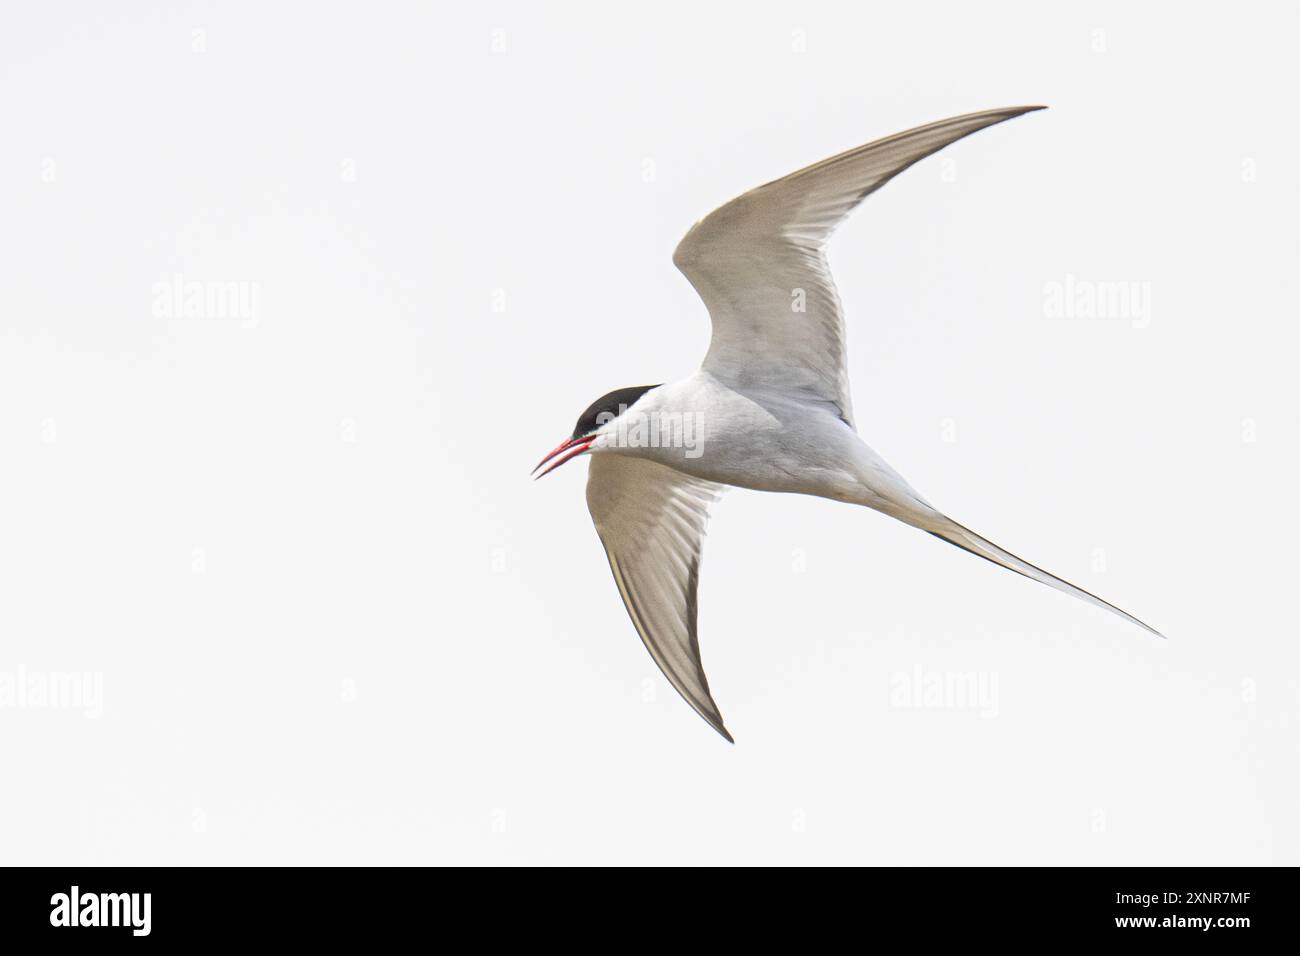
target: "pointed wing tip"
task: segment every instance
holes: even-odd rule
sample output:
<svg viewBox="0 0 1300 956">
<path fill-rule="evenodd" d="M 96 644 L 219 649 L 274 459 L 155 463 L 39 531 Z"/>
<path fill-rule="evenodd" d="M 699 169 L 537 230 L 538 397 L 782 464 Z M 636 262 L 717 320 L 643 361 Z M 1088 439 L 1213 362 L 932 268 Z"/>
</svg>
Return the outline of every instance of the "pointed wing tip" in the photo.
<svg viewBox="0 0 1300 956">
<path fill-rule="evenodd" d="M 1000 110 L 993 111 L 996 115 L 1000 115 L 1002 120 L 1013 119 L 1026 114 L 1047 109 L 1047 105 L 1027 105 L 1025 106 L 1010 107 Z"/>
<path fill-rule="evenodd" d="M 729 743 L 734 744 L 735 740 L 724 724 L 722 717 L 715 704 L 711 710 L 701 706 L 687 697 L 687 701 L 705 722 Z M 711 696 L 708 703 L 713 704 Z"/>
<path fill-rule="evenodd" d="M 732 736 L 730 731 L 721 724 L 710 721 L 707 725 L 718 731 L 718 735 L 729 744 L 736 744 L 736 737 Z"/>
<path fill-rule="evenodd" d="M 688 697 L 687 701 L 705 722 L 729 743 L 734 745 L 734 738 L 725 725 L 721 714 L 710 696 L 708 702 L 713 707 L 709 708 L 702 706 Z"/>
</svg>

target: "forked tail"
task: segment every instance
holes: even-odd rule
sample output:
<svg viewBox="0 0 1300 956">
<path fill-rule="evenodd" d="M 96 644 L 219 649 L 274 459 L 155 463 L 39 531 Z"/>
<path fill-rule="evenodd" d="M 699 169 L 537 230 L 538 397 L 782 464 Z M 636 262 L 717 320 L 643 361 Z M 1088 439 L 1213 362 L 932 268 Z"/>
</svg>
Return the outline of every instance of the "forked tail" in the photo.
<svg viewBox="0 0 1300 956">
<path fill-rule="evenodd" d="M 1157 636 L 1163 638 L 1162 634 L 1130 614 L 1094 595 L 1023 560 L 948 518 L 942 516 L 940 521 L 928 522 L 922 526 L 924 530 L 960 548 L 1031 579 L 1072 595 L 1097 606 L 1108 609 Z"/>
</svg>

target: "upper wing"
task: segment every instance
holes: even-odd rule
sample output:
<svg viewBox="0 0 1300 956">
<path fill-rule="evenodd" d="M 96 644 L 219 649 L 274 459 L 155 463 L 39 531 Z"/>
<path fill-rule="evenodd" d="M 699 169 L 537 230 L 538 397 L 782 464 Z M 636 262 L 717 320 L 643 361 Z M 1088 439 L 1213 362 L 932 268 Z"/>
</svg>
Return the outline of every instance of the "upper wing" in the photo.
<svg viewBox="0 0 1300 956">
<path fill-rule="evenodd" d="M 652 461 L 615 454 L 592 455 L 587 488 L 588 505 L 625 606 L 647 649 L 670 683 L 696 711 L 728 741 L 733 741 L 712 698 L 701 662 L 696 629 L 697 589 L 702 543 L 709 508 L 724 486 L 690 477 Z"/>
<path fill-rule="evenodd" d="M 703 367 L 731 385 L 762 384 L 802 393 L 811 400 L 829 402 L 847 423 L 853 424 L 846 364 L 846 341 L 840 302 L 823 253 L 825 241 L 836 226 L 862 200 L 912 164 L 955 141 L 985 127 L 1043 107 L 1031 106 L 985 111 L 936 122 L 853 149 L 745 193 L 708 215 L 691 229 L 674 252 L 674 261 L 703 299 L 712 318 L 713 335 Z"/>
</svg>

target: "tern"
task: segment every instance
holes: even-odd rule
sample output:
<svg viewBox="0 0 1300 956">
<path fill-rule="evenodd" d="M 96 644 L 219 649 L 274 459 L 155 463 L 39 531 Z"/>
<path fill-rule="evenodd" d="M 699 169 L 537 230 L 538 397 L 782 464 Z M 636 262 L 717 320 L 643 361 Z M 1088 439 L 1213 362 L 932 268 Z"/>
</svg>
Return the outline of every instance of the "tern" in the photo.
<svg viewBox="0 0 1300 956">
<path fill-rule="evenodd" d="M 1021 106 L 968 114 L 925 125 L 847 151 L 752 190 L 718 208 L 690 229 L 672 257 L 705 303 L 712 322 L 712 341 L 699 371 L 680 382 L 617 389 L 596 400 L 581 415 L 571 435 L 533 469 L 541 477 L 580 455 L 590 455 L 586 500 L 625 608 L 649 653 L 677 692 L 723 737 L 734 742 L 711 695 L 701 659 L 697 633 L 697 598 L 703 538 L 710 507 L 726 487 L 811 495 L 874 509 L 1007 569 L 1114 612 L 1158 636 L 1162 635 L 1125 611 L 1017 557 L 938 511 L 861 439 L 850 399 L 843 310 L 823 252 L 828 238 L 841 221 L 869 195 L 916 162 L 974 132 L 1043 107 Z"/>
</svg>

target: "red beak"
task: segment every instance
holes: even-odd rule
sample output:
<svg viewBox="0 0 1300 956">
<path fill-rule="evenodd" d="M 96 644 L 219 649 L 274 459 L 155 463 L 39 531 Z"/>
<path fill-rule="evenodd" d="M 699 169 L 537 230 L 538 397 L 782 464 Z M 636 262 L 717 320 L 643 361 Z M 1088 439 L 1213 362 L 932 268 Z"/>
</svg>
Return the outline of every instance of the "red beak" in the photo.
<svg viewBox="0 0 1300 956">
<path fill-rule="evenodd" d="M 571 459 L 588 451 L 595 440 L 594 434 L 566 440 L 544 457 L 533 470 L 534 473 L 550 462 L 562 453 L 567 452 L 543 471 L 535 476 L 538 480 Z"/>
</svg>

